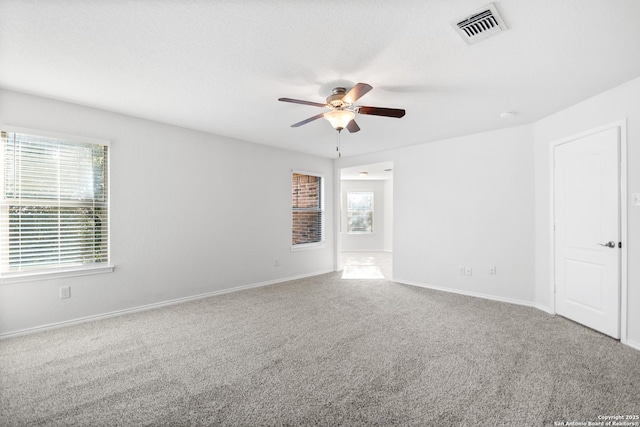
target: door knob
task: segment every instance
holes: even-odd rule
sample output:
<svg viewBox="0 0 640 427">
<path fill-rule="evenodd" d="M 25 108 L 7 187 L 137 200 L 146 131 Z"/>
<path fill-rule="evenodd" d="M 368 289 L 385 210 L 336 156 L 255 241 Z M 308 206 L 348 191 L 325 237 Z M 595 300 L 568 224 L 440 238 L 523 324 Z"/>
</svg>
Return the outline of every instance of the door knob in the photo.
<svg viewBox="0 0 640 427">
<path fill-rule="evenodd" d="M 614 241 L 610 241 L 605 244 L 603 244 L 599 243 L 600 246 L 603 246 L 611 248 L 615 248 L 616 244 Z"/>
</svg>

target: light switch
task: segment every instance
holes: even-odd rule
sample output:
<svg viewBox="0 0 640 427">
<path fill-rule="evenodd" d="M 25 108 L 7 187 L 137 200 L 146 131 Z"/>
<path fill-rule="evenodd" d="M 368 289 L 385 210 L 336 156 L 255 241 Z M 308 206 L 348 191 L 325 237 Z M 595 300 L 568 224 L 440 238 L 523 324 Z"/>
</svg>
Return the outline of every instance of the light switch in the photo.
<svg viewBox="0 0 640 427">
<path fill-rule="evenodd" d="M 640 193 L 633 193 L 631 199 L 631 205 L 634 206 L 640 206 Z"/>
</svg>

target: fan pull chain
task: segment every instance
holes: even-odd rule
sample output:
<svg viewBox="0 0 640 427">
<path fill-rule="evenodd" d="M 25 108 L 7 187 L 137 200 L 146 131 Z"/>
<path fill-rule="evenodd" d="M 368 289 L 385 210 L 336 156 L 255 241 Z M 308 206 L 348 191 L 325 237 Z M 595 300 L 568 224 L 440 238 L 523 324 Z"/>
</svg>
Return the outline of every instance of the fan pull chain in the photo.
<svg viewBox="0 0 640 427">
<path fill-rule="evenodd" d="M 340 138 L 341 130 L 342 129 L 338 130 L 337 144 L 336 149 L 339 158 L 341 157 L 340 144 Z"/>
</svg>

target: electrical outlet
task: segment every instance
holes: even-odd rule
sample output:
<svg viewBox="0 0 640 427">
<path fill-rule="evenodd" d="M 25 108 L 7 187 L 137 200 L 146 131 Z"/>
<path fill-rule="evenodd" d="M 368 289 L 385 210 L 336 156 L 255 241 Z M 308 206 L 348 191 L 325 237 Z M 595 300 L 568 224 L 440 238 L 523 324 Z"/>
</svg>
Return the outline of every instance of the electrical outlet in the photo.
<svg viewBox="0 0 640 427">
<path fill-rule="evenodd" d="M 465 272 L 465 268 L 466 267 L 462 266 L 457 267 L 459 268 L 459 273 L 460 275 L 464 275 L 466 274 Z"/>
<path fill-rule="evenodd" d="M 63 286 L 65 287 L 60 287 L 60 299 L 66 299 L 71 297 L 70 288 L 70 286 Z"/>
<path fill-rule="evenodd" d="M 496 266 L 493 265 L 489 267 L 489 273 L 493 275 L 497 274 L 496 273 Z"/>
<path fill-rule="evenodd" d="M 465 267 L 465 275 L 471 276 L 472 274 L 472 267 Z"/>
</svg>

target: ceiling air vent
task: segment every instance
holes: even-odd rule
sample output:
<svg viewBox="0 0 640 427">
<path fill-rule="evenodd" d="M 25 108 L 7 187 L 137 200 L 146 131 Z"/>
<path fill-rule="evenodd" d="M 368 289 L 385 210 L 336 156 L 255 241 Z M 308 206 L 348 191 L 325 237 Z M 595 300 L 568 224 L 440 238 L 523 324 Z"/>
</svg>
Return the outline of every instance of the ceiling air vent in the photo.
<svg viewBox="0 0 640 427">
<path fill-rule="evenodd" d="M 458 20 L 453 24 L 455 28 L 468 45 L 481 41 L 498 33 L 499 32 L 507 29 L 503 19 L 499 14 L 495 4 L 491 3 L 475 12 L 469 16 Z"/>
</svg>

